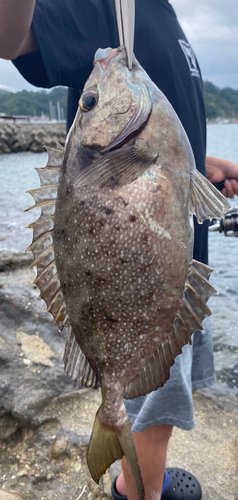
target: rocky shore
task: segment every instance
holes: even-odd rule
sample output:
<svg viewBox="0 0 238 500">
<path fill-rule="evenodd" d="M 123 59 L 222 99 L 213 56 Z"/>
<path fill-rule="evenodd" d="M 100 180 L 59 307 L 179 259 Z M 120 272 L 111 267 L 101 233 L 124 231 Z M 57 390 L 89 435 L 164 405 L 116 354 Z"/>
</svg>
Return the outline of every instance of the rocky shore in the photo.
<svg viewBox="0 0 238 500">
<path fill-rule="evenodd" d="M 35 275 L 33 269 L 27 269 L 32 259 L 31 254 L 12 254 L 7 252 L 0 255 L 0 457 L 0 500 L 77 500 L 81 495 L 82 500 L 108 500 L 111 496 L 110 492 L 111 478 L 118 470 L 119 465 L 114 466 L 103 478 L 98 486 L 91 480 L 86 464 L 86 450 L 95 413 L 100 403 L 100 391 L 82 389 L 65 376 L 62 359 L 67 332 L 59 332 L 50 315 L 46 311 L 43 301 L 38 300 L 39 291 L 32 284 Z M 195 475 L 201 483 L 203 491 L 203 500 L 238 500 L 238 396 L 215 396 L 207 389 L 194 396 L 196 429 L 188 433 L 175 428 L 168 452 L 168 466 L 175 466 L 187 469 Z"/>
<path fill-rule="evenodd" d="M 56 142 L 64 144 L 66 132 L 65 123 L 20 123 L 22 124 L 7 122 L 0 122 L 0 154 L 7 153 L 12 153 L 24 151 L 39 152 L 45 151 L 44 146 L 54 147 Z"/>
</svg>

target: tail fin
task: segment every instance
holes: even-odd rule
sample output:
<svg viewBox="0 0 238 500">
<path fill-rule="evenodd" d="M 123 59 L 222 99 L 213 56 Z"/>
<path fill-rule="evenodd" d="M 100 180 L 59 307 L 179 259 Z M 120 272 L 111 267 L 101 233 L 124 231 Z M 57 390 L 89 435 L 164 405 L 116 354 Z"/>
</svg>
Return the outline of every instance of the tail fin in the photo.
<svg viewBox="0 0 238 500">
<path fill-rule="evenodd" d="M 140 500 L 144 500 L 144 489 L 142 480 L 135 448 L 125 408 L 124 407 L 126 419 L 124 421 L 123 425 L 105 425 L 105 419 L 100 418 L 103 413 L 103 406 L 101 405 L 96 415 L 87 454 L 87 460 L 89 469 L 92 477 L 97 484 L 100 478 L 106 471 L 112 463 L 124 456 L 126 457 L 127 463 L 134 481 L 135 488 L 139 496 Z"/>
</svg>

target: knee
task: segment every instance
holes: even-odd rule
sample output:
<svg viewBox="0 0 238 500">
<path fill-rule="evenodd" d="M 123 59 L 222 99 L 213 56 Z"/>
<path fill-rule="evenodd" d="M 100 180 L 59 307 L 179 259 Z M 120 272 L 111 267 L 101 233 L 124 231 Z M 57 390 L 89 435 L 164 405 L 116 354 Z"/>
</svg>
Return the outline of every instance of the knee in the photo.
<svg viewBox="0 0 238 500">
<path fill-rule="evenodd" d="M 159 445 L 166 445 L 168 442 L 172 434 L 173 428 L 173 426 L 166 424 L 163 424 L 159 425 L 154 425 L 147 428 L 143 431 L 139 432 L 132 432 L 135 443 L 138 441 L 142 442 L 143 441 L 147 444 L 150 442 L 152 446 L 152 444 L 156 446 Z"/>
<path fill-rule="evenodd" d="M 157 435 L 159 439 L 167 441 L 169 441 L 169 440 L 172 435 L 173 430 L 173 426 L 172 425 L 164 424 L 160 424 L 162 425 L 154 426 L 158 429 L 155 429 L 155 435 Z"/>
</svg>

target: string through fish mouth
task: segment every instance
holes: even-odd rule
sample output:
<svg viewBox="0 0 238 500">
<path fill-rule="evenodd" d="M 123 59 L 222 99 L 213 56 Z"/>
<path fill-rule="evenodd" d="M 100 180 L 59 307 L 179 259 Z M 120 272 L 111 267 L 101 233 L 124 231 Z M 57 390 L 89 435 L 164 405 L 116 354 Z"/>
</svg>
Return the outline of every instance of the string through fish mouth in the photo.
<svg viewBox="0 0 238 500">
<path fill-rule="evenodd" d="M 115 0 L 118 30 L 120 45 L 124 45 L 126 50 L 128 62 L 128 67 L 130 70 L 132 69 L 133 55 L 134 40 L 135 20 L 135 0 Z"/>
</svg>

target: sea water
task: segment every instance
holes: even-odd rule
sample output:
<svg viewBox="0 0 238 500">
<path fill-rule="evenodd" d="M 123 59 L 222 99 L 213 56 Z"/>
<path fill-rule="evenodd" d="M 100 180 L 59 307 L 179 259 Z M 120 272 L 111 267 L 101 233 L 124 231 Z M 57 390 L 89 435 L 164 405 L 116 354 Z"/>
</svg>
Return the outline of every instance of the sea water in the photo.
<svg viewBox="0 0 238 500">
<path fill-rule="evenodd" d="M 217 232 L 209 234 L 209 264 L 217 270 L 211 276 L 211 283 L 219 293 L 210 299 L 209 306 L 212 310 L 212 326 L 214 342 L 215 365 L 219 387 L 227 391 L 238 392 L 238 247 L 238 238 L 232 237 L 226 237 Z M 47 160 L 47 153 L 23 153 L 0 155 L 0 186 L 1 190 L 0 203 L 0 251 L 23 252 L 30 245 L 32 238 L 32 230 L 24 228 L 40 216 L 40 208 L 24 213 L 24 209 L 34 204 L 33 198 L 25 191 L 39 187 L 39 179 L 35 168 L 45 167 Z M 208 125 L 207 130 L 208 138 L 207 154 L 229 160 L 238 164 L 238 124 L 219 124 L 215 125 Z M 230 201 L 233 206 L 238 206 L 238 197 Z"/>
<path fill-rule="evenodd" d="M 215 367 L 218 381 L 221 387 L 227 392 L 232 391 L 238 393 L 238 237 L 225 237 L 224 234 L 217 232 L 209 232 L 209 264 L 217 271 L 211 274 L 211 284 L 216 288 L 218 295 L 212 297 L 209 302 L 209 306 L 212 311 L 212 326 L 214 346 Z M 219 124 L 215 125 L 208 125 L 207 130 L 207 153 L 208 155 L 230 160 L 238 164 L 238 124 Z M 231 205 L 238 208 L 238 196 L 230 201 Z"/>
</svg>

